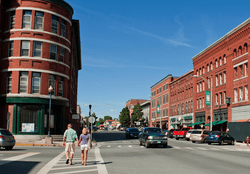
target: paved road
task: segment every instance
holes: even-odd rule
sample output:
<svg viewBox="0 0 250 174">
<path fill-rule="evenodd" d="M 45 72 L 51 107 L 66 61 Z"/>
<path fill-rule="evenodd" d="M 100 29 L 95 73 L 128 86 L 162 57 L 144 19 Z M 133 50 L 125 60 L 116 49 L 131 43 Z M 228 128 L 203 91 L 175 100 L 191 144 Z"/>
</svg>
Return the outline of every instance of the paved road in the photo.
<svg viewBox="0 0 250 174">
<path fill-rule="evenodd" d="M 110 132 L 106 133 L 105 132 L 94 135 L 94 139 L 100 137 L 100 142 L 103 142 L 100 146 L 101 155 L 104 161 L 110 162 L 105 165 L 109 174 L 126 174 L 130 173 L 133 174 L 142 173 L 146 174 L 159 173 L 182 173 L 193 174 L 197 173 L 208 174 L 214 173 L 219 174 L 238 173 L 242 174 L 250 172 L 250 148 L 228 145 L 220 146 L 222 145 L 209 145 L 189 142 L 182 140 L 169 139 L 169 144 L 168 148 L 157 147 L 148 149 L 143 146 L 139 146 L 138 139 L 126 140 L 124 133 L 114 131 Z"/>
</svg>

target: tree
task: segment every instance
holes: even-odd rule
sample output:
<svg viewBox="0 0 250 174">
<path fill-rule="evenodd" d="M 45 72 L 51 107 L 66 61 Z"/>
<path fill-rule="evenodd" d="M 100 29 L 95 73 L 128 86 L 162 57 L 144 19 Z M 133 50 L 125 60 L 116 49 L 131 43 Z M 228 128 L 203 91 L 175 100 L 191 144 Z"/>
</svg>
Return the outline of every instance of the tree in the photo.
<svg viewBox="0 0 250 174">
<path fill-rule="evenodd" d="M 129 111 L 128 107 L 124 107 L 126 108 L 123 108 L 120 116 L 120 122 L 122 126 L 124 126 L 129 127 L 130 123 L 130 120 Z"/>
<path fill-rule="evenodd" d="M 97 122 L 97 118 L 98 118 L 95 113 L 94 111 L 91 116 L 93 116 L 95 118 L 95 122 L 93 124 L 94 126 Z"/>
<path fill-rule="evenodd" d="M 87 116 L 83 117 L 86 119 L 85 125 L 88 126 L 89 123 L 88 120 L 89 117 Z"/>
<path fill-rule="evenodd" d="M 112 117 L 110 116 L 104 116 L 104 122 L 107 120 L 112 120 Z"/>
<path fill-rule="evenodd" d="M 143 114 L 142 109 L 139 103 L 136 103 L 138 104 L 134 106 L 133 113 L 131 114 L 132 118 L 132 123 L 135 123 L 133 122 L 138 121 L 142 118 Z"/>
<path fill-rule="evenodd" d="M 99 121 L 98 122 L 100 125 L 104 123 L 104 122 L 103 118 L 99 118 Z"/>
</svg>

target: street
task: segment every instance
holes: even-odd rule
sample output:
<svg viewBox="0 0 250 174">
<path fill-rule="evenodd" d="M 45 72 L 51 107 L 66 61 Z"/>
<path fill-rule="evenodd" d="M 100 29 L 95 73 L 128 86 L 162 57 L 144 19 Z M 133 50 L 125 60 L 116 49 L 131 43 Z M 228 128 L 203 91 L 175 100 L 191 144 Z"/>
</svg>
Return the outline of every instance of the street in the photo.
<svg viewBox="0 0 250 174">
<path fill-rule="evenodd" d="M 13 150 L 9 151 L 2 149 L 0 151 L 0 169 L 1 173 L 19 173 L 23 174 L 28 173 L 32 174 L 41 173 L 67 173 L 106 174 L 129 174 L 127 173 L 135 174 L 143 173 L 147 174 L 156 173 L 184 173 L 191 174 L 199 173 L 206 174 L 214 173 L 218 174 L 231 173 L 241 173 L 239 174 L 249 173 L 250 166 L 249 164 L 250 148 L 241 146 L 223 145 L 223 146 L 214 144 L 210 145 L 203 143 L 193 143 L 189 141 L 181 140 L 169 139 L 168 148 L 157 147 L 147 148 L 139 145 L 138 139 L 125 139 L 125 131 L 118 131 L 114 130 L 110 131 L 98 131 L 92 134 L 97 143 L 89 152 L 87 166 L 81 166 L 80 151 L 77 146 L 75 156 L 73 161 L 74 165 L 65 165 L 65 155 L 63 147 L 43 147 L 21 146 L 16 146 Z"/>
</svg>

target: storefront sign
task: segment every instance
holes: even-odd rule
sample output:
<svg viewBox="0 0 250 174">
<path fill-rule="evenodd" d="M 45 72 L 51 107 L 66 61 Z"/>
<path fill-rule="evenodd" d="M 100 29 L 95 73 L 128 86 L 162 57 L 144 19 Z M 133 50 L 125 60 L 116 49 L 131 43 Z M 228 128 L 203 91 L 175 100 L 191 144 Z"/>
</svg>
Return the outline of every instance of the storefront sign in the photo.
<svg viewBox="0 0 250 174">
<path fill-rule="evenodd" d="M 210 91 L 206 91 L 206 105 L 210 105 L 211 98 Z"/>
<path fill-rule="evenodd" d="M 80 115 L 78 114 L 72 114 L 72 119 L 79 119 L 80 117 Z"/>
<path fill-rule="evenodd" d="M 22 123 L 22 132 L 34 132 L 35 130 L 35 123 Z"/>
</svg>

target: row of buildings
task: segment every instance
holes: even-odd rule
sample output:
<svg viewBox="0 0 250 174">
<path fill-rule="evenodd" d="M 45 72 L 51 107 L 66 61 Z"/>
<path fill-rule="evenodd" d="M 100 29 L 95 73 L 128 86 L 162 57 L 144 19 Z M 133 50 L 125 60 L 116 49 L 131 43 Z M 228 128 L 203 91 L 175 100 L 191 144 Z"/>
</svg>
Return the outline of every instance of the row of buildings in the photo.
<svg viewBox="0 0 250 174">
<path fill-rule="evenodd" d="M 146 102 L 146 100 L 135 101 L 147 110 L 150 108 L 149 114 L 147 114 L 149 126 L 158 127 L 165 129 L 178 129 L 182 127 L 191 126 L 195 128 L 204 128 L 209 129 L 210 122 L 212 119 L 212 126 L 213 130 L 219 130 L 228 131 L 228 123 L 233 122 L 245 122 L 250 121 L 250 104 L 248 90 L 248 85 L 250 84 L 250 80 L 248 76 L 248 60 L 250 60 L 249 52 L 250 40 L 250 19 L 248 19 L 192 58 L 193 64 L 193 69 L 180 77 L 176 77 L 169 74 L 151 87 L 151 100 Z M 145 106 L 147 102 L 150 102 L 150 105 Z"/>
<path fill-rule="evenodd" d="M 72 19 L 73 13 L 73 9 L 69 4 L 62 0 L 0 0 L 0 78 L 1 82 L 0 95 L 0 127 L 7 128 L 15 135 L 33 135 L 38 137 L 48 134 L 48 128 L 50 127 L 51 134 L 62 134 L 65 129 L 68 122 L 75 124 L 76 130 L 79 126 L 79 117 L 76 117 L 77 109 L 77 95 L 78 71 L 81 70 L 81 54 L 80 37 L 79 20 Z M 51 116 L 49 121 L 49 109 L 50 93 L 52 98 L 51 105 Z M 54 87 L 51 93 L 47 90 L 50 86 Z"/>
</svg>

